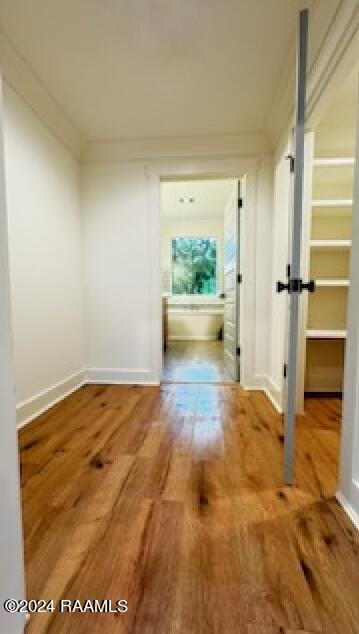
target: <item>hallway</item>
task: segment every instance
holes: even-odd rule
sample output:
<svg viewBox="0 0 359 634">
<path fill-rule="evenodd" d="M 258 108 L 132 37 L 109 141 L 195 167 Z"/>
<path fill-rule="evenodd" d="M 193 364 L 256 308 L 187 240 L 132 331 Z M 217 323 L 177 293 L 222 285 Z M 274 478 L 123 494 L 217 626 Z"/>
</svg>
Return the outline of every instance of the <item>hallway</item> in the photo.
<svg viewBox="0 0 359 634">
<path fill-rule="evenodd" d="M 298 424 L 297 463 L 297 487 L 282 488 L 282 421 L 262 392 L 243 392 L 238 386 L 167 384 L 161 387 L 87 385 L 20 432 L 22 487 L 28 596 L 32 598 L 127 599 L 129 609 L 126 614 L 32 614 L 28 634 L 86 633 L 187 634 L 265 634 L 323 632 L 327 634 L 357 634 L 359 611 L 358 535 L 335 499 L 341 402 L 333 400 L 308 400 L 307 415 Z"/>
</svg>

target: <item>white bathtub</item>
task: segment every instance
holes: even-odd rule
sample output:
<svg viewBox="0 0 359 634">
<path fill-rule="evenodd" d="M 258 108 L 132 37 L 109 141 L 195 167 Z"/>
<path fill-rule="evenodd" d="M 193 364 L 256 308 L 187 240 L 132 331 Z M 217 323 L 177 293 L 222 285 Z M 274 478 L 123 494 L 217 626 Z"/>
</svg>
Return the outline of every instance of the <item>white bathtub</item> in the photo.
<svg viewBox="0 0 359 634">
<path fill-rule="evenodd" d="M 212 299 L 190 299 L 186 300 L 177 298 L 168 298 L 167 302 L 168 324 L 168 336 L 169 340 L 216 340 L 218 337 L 218 333 L 223 324 L 224 305 L 222 300 Z"/>
</svg>

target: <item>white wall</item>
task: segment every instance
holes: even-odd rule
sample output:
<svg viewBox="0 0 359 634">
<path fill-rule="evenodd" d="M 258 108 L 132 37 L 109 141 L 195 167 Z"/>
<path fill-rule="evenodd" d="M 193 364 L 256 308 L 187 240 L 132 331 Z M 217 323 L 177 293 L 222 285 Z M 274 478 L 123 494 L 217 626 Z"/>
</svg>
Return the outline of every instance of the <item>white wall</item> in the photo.
<svg viewBox="0 0 359 634">
<path fill-rule="evenodd" d="M 5 88 L 5 149 L 11 280 L 12 288 L 16 389 L 19 422 L 26 420 L 54 400 L 80 383 L 81 377 L 83 349 L 82 342 L 82 316 L 80 202 L 80 169 L 78 163 L 19 96 L 10 87 Z"/>
<path fill-rule="evenodd" d="M 148 185 L 144 166 L 139 163 L 118 165 L 85 165 L 83 172 L 83 214 L 84 250 L 86 337 L 86 365 L 91 377 L 133 381 L 149 381 L 153 378 L 150 357 L 150 294 L 149 279 L 151 263 Z"/>
<path fill-rule="evenodd" d="M 22 599 L 24 595 L 23 551 L 21 526 L 20 503 L 19 472 L 17 438 L 15 423 L 15 405 L 11 310 L 8 247 L 8 233 L 6 207 L 4 170 L 2 103 L 2 81 L 0 76 L 0 111 L 1 115 L 0 124 L 0 427 L 1 431 L 0 454 L 0 515 L 1 519 L 0 542 L 0 631 L 9 634 L 20 634 L 23 630 L 23 615 L 6 613 L 2 605 L 6 599 Z"/>
</svg>

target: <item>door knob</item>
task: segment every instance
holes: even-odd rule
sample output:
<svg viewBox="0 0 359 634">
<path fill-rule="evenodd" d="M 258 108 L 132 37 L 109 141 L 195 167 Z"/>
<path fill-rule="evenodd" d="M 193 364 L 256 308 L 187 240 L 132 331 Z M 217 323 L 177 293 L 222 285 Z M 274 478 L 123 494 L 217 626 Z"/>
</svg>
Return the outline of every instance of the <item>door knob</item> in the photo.
<svg viewBox="0 0 359 634">
<path fill-rule="evenodd" d="M 294 292 L 301 293 L 304 289 L 311 293 L 315 292 L 315 281 L 311 280 L 305 283 L 303 282 L 301 278 L 290 278 L 287 284 L 280 281 L 277 282 L 276 286 L 277 294 L 287 290 L 289 294 Z"/>
</svg>

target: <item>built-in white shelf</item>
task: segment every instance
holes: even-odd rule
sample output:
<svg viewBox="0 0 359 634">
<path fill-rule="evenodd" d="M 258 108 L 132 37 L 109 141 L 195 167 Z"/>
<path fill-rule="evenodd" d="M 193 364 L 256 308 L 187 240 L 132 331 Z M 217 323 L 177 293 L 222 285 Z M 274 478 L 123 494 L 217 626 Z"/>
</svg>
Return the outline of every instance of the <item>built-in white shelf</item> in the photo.
<svg viewBox="0 0 359 634">
<path fill-rule="evenodd" d="M 312 207 L 352 207 L 353 203 L 353 199 L 314 199 L 312 202 Z"/>
<path fill-rule="evenodd" d="M 347 330 L 307 330 L 306 335 L 308 339 L 345 339 L 347 335 Z"/>
<path fill-rule="evenodd" d="M 352 240 L 310 240 L 310 247 L 313 249 L 337 249 L 341 250 L 350 248 L 352 244 Z"/>
<path fill-rule="evenodd" d="M 315 158 L 314 161 L 314 166 L 317 167 L 330 167 L 351 166 L 355 164 L 355 159 L 353 158 L 337 158 L 333 157 L 335 158 Z"/>
<path fill-rule="evenodd" d="M 348 287 L 349 285 L 349 280 L 347 279 L 317 279 L 316 278 L 315 283 L 317 287 Z"/>
</svg>

